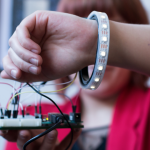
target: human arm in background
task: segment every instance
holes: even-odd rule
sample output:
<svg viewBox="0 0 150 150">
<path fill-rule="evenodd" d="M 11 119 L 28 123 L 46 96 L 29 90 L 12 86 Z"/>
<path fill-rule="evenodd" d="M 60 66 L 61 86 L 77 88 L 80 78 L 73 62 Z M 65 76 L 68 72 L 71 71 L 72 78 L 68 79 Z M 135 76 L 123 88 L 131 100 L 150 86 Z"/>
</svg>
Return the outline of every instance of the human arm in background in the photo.
<svg viewBox="0 0 150 150">
<path fill-rule="evenodd" d="M 10 47 L 8 54 L 3 60 L 4 70 L 1 74 L 2 78 L 11 79 L 28 82 L 47 80 L 51 80 L 66 76 L 70 74 L 74 73 L 89 65 L 94 64 L 95 60 L 98 33 L 98 29 L 96 21 L 84 19 L 73 15 L 62 13 L 46 11 L 38 11 L 24 19 L 15 32 L 9 41 Z M 127 24 L 110 21 L 110 48 L 109 52 L 108 65 L 112 65 L 114 66 L 121 67 L 143 73 L 143 74 L 150 75 L 149 62 L 150 64 L 150 45 L 149 47 L 150 39 L 150 25 L 137 25 Z"/>
</svg>

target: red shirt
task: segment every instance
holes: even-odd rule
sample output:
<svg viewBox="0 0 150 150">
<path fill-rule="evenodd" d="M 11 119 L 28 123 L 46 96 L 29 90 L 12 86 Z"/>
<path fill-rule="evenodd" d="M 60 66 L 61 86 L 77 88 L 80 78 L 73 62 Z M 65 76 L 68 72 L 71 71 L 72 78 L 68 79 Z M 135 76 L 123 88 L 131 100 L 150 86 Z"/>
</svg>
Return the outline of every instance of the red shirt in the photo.
<svg viewBox="0 0 150 150">
<path fill-rule="evenodd" d="M 113 119 L 108 137 L 107 144 L 107 150 L 150 150 L 150 88 L 146 91 L 136 88 L 126 88 L 119 96 L 117 100 L 113 117 Z M 48 104 L 42 104 L 42 112 L 43 114 L 47 114 L 49 112 L 58 112 L 57 108 L 55 106 Z M 68 102 L 64 105 L 61 105 L 60 108 L 64 113 L 68 113 L 72 111 L 71 104 L 72 103 Z M 69 133 L 69 129 L 59 129 L 58 132 L 58 138 L 60 141 Z M 16 144 L 17 143 L 13 143 L 7 142 L 5 150 L 18 150 Z M 77 112 L 81 111 L 80 110 L 80 100 L 78 100 L 77 103 Z M 31 114 L 34 114 L 34 108 L 29 108 L 32 110 L 29 110 Z M 75 100 L 74 98 L 73 101 Z"/>
</svg>

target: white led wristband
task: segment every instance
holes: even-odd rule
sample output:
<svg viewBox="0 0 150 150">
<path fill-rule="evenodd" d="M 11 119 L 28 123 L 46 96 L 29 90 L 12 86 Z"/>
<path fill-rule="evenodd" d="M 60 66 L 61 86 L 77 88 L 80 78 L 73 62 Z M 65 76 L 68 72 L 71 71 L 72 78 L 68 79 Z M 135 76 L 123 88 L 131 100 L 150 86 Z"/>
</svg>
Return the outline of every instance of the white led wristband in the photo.
<svg viewBox="0 0 150 150">
<path fill-rule="evenodd" d="M 86 67 L 80 71 L 79 72 L 79 76 L 81 87 L 85 89 L 89 89 L 93 90 L 97 89 L 101 82 L 103 78 L 107 64 L 109 49 L 110 33 L 109 20 L 107 14 L 99 12 L 93 11 L 88 17 L 87 19 L 96 20 L 98 24 L 98 38 L 97 51 L 95 63 L 94 69 L 92 74 L 90 78 L 89 77 L 88 71 L 88 67 Z"/>
</svg>

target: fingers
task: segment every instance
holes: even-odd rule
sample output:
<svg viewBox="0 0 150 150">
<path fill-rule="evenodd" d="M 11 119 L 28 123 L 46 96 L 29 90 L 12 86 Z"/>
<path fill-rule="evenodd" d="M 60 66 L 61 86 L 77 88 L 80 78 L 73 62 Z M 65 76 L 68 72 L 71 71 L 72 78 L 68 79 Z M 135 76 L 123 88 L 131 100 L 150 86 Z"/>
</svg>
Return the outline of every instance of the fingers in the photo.
<svg viewBox="0 0 150 150">
<path fill-rule="evenodd" d="M 5 72 L 1 73 L 4 78 L 8 78 L 12 77 L 14 79 L 18 79 L 21 77 L 22 73 L 22 71 L 28 73 L 34 74 L 35 75 L 39 75 L 41 72 L 42 58 L 39 54 L 41 53 L 41 49 L 39 45 L 36 43 L 37 41 L 40 42 L 34 37 L 33 36 L 32 32 L 38 33 L 38 35 L 37 39 L 42 39 L 44 33 L 41 34 L 41 32 L 43 32 L 43 29 L 39 30 L 38 29 L 37 30 L 38 26 L 36 28 L 36 15 L 40 13 L 35 13 L 29 16 L 30 17 L 25 18 L 17 28 L 16 31 L 10 39 L 9 42 L 10 48 L 8 52 L 8 56 L 4 58 L 3 63 L 5 71 Z M 37 31 L 36 32 L 34 31 L 35 27 Z M 47 22 L 45 20 L 41 22 L 45 22 L 43 23 Z M 44 27 L 44 31 L 45 29 L 45 25 Z M 35 43 L 34 40 L 36 41 Z"/>
<path fill-rule="evenodd" d="M 23 130 L 19 132 L 17 141 L 17 145 L 20 150 L 22 150 L 24 144 L 33 137 L 34 137 L 44 131 L 45 130 Z M 38 149 L 42 142 L 43 142 L 43 138 L 44 137 L 40 138 L 35 141 L 31 143 L 27 146 L 27 150 L 29 150 Z"/>
<path fill-rule="evenodd" d="M 1 136 L 8 141 L 12 142 L 16 142 L 17 140 L 18 135 L 18 131 L 10 130 L 1 130 L 0 132 L 0 136 Z"/>
<path fill-rule="evenodd" d="M 19 68 L 21 70 L 25 72 L 30 73 L 37 75 L 41 72 L 41 66 L 36 66 L 29 63 L 20 58 L 13 50 L 11 47 L 8 52 L 8 55 L 11 60 L 15 66 Z M 38 60 L 34 59 L 36 58 L 31 58 L 30 61 L 33 60 L 31 61 L 35 63 L 38 64 Z M 29 56 L 28 56 L 29 58 L 31 57 Z"/>
<path fill-rule="evenodd" d="M 21 59 L 14 53 L 12 49 L 10 49 L 9 52 L 9 56 L 7 55 L 8 56 L 4 57 L 3 61 L 3 65 L 5 72 L 2 72 L 1 76 L 4 78 L 6 77 L 7 79 L 10 75 L 13 79 L 19 79 L 21 77 L 22 71 L 20 70 L 23 70 L 25 72 L 35 74 L 39 74 L 41 71 L 41 67 L 37 67 L 26 62 Z M 7 72 L 7 77 L 6 75 Z"/>
<path fill-rule="evenodd" d="M 8 52 L 9 57 L 14 65 L 20 69 L 21 70 L 25 72 L 34 74 L 36 75 L 40 73 L 41 71 L 41 67 L 40 67 L 42 63 L 42 59 L 41 56 L 38 55 L 32 52 L 27 49 L 26 49 L 23 47 L 22 46 L 19 42 L 16 33 L 16 31 L 13 36 L 11 38 L 9 42 L 10 47 L 11 47 Z M 10 75 L 8 72 L 10 72 L 6 70 L 6 72 Z M 40 51 L 39 52 L 37 51 L 36 53 L 39 53 Z M 17 34 L 20 34 L 21 30 L 20 32 Z M 14 77 L 13 75 L 12 77 Z M 5 62 L 4 63 L 5 65 Z"/>
<path fill-rule="evenodd" d="M 23 130 L 19 132 L 17 141 L 17 145 L 20 150 L 22 150 L 23 147 L 26 142 L 37 135 L 46 130 Z M 39 147 L 42 143 L 43 141 L 43 137 L 40 138 L 31 143 L 27 146 L 27 150 L 39 149 Z"/>
<path fill-rule="evenodd" d="M 16 67 L 12 61 L 9 57 L 8 55 L 4 57 L 3 60 L 3 65 L 5 72 L 4 70 L 1 74 L 2 78 L 7 78 L 12 77 L 14 79 L 19 79 L 20 78 L 22 73 L 20 69 Z"/>
<path fill-rule="evenodd" d="M 0 136 L 2 136 L 8 133 L 8 130 L 0 130 Z"/>
<path fill-rule="evenodd" d="M 9 44 L 11 48 L 18 56 L 19 57 L 23 60 L 36 66 L 41 66 L 42 62 L 42 59 L 40 55 L 37 55 L 37 54 L 30 51 L 21 46 L 17 38 L 16 31 L 12 37 L 11 42 Z"/>
<path fill-rule="evenodd" d="M 3 65 L 4 69 L 8 76 L 6 77 L 10 76 L 14 79 L 19 79 L 21 76 L 22 72 L 21 70 L 25 71 L 23 72 L 31 73 L 36 75 L 40 73 L 41 71 L 41 66 L 38 67 L 33 65 L 26 62 L 16 55 L 16 53 L 10 48 L 7 56 L 4 57 L 3 61 Z M 6 73 L 5 75 L 4 72 L 1 74 L 5 79 L 6 75 L 5 77 Z"/>
<path fill-rule="evenodd" d="M 41 48 L 40 47 L 37 43 L 32 40 L 31 39 L 31 33 L 34 29 L 36 25 L 36 13 L 34 13 L 32 14 L 23 20 L 21 23 L 16 29 L 17 38 L 21 46 L 25 48 L 26 49 L 38 54 L 41 52 Z M 13 42 L 12 37 L 9 41 L 10 46 L 12 42 Z"/>
<path fill-rule="evenodd" d="M 49 79 L 43 75 L 41 72 L 41 74 L 37 76 L 38 75 L 31 74 L 24 72 L 20 71 L 22 70 L 17 67 L 16 66 L 9 57 L 8 55 L 4 57 L 3 60 L 3 65 L 4 69 L 1 73 L 1 77 L 5 79 L 10 79 L 15 80 L 21 82 L 28 82 L 43 81 L 48 81 Z M 41 68 L 42 67 L 39 67 L 39 71 Z M 32 64 L 31 66 L 33 66 Z M 23 73 L 23 77 L 22 75 Z"/>
<path fill-rule="evenodd" d="M 22 150 L 23 149 L 23 145 L 30 139 L 31 139 L 31 134 L 29 130 L 23 130 L 19 132 L 17 142 L 17 148 L 18 146 L 19 150 Z M 30 148 L 31 146 L 30 144 L 28 147 L 28 150 L 32 148 Z"/>
<path fill-rule="evenodd" d="M 71 137 L 71 132 L 61 143 L 57 146 L 55 150 L 65 150 L 69 144 Z M 73 132 L 73 140 L 71 145 L 68 150 L 71 150 L 72 146 L 73 146 L 79 136 L 81 132 L 81 130 L 79 129 L 74 129 Z"/>
<path fill-rule="evenodd" d="M 0 75 L 1 75 L 2 78 L 7 79 L 12 79 L 13 81 L 14 78 L 10 76 L 3 70 Z"/>
<path fill-rule="evenodd" d="M 39 150 L 54 150 L 55 146 L 56 146 L 57 138 L 58 133 L 57 130 L 54 130 L 52 131 L 45 136 L 43 143 L 40 148 Z"/>
</svg>

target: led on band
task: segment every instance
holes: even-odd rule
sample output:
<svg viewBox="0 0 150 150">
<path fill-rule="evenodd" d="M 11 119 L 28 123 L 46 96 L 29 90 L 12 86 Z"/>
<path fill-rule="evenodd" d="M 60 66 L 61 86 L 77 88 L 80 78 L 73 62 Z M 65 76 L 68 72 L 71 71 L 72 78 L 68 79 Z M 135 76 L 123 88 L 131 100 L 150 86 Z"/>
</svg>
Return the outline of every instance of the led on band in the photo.
<svg viewBox="0 0 150 150">
<path fill-rule="evenodd" d="M 80 72 L 79 70 L 79 77 L 80 83 L 82 88 L 87 89 L 93 90 L 97 89 L 101 82 L 103 78 L 107 64 L 108 57 L 109 51 L 110 31 L 109 22 L 109 20 L 107 14 L 99 12 L 93 11 L 88 17 L 88 19 L 92 20 L 96 20 L 98 24 L 98 41 L 96 57 L 94 69 L 92 74 L 90 78 L 89 77 L 88 71 L 88 67 L 83 68 Z"/>
</svg>

